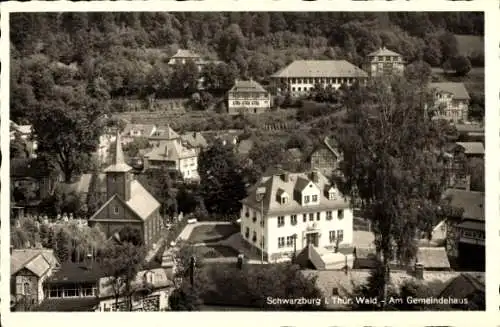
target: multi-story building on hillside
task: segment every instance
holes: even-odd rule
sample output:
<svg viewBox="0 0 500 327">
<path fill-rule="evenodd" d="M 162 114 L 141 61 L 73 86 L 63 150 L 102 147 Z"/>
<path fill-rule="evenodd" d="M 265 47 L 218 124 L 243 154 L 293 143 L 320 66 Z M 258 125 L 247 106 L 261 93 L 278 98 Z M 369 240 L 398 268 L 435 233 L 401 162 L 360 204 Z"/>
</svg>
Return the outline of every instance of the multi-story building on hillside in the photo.
<svg viewBox="0 0 500 327">
<path fill-rule="evenodd" d="M 228 114 L 253 113 L 261 113 L 269 110 L 271 105 L 271 97 L 268 91 L 267 91 L 258 83 L 252 80 L 248 81 L 236 80 L 234 85 L 228 92 Z"/>
<path fill-rule="evenodd" d="M 442 82 L 444 83 L 431 83 L 429 87 L 434 90 L 435 102 L 437 113 L 434 117 L 451 121 L 455 123 L 462 123 L 468 121 L 468 113 L 470 97 L 464 83 Z"/>
<path fill-rule="evenodd" d="M 337 169 L 342 158 L 340 151 L 336 145 L 334 141 L 327 137 L 325 137 L 322 142 L 317 145 L 306 159 L 306 164 L 311 170 L 318 169 L 324 176 L 331 177 L 333 172 Z"/>
<path fill-rule="evenodd" d="M 344 60 L 296 60 L 286 67 L 277 72 L 271 76 L 277 94 L 284 94 L 288 93 L 292 96 L 302 96 L 306 95 L 317 85 L 324 87 L 328 86 L 337 89 L 344 84 L 349 86 L 357 80 L 364 80 L 369 76 L 366 72 L 358 67 Z"/>
<path fill-rule="evenodd" d="M 326 177 L 316 170 L 309 173 L 290 173 L 283 170 L 278 173 L 262 178 L 257 184 L 250 188 L 248 196 L 242 200 L 241 221 L 241 234 L 246 241 L 260 252 L 263 251 L 263 255 L 270 263 L 289 259 L 310 245 L 316 249 L 318 253 L 333 252 L 340 247 L 352 244 L 353 236 L 353 214 L 348 201 L 341 195 L 335 186 L 330 183 Z"/>
<path fill-rule="evenodd" d="M 366 63 L 365 64 L 365 70 L 369 73 L 370 77 L 375 77 L 393 75 L 399 75 L 403 74 L 405 65 L 402 55 L 383 47 L 369 54 L 368 54 Z"/>
</svg>

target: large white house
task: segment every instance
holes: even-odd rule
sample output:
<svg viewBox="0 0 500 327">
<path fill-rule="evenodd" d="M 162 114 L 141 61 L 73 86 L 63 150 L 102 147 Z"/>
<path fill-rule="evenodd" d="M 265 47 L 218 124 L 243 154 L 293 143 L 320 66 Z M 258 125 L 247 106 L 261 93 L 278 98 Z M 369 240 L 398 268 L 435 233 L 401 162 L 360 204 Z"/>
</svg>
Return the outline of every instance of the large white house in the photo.
<svg viewBox="0 0 500 327">
<path fill-rule="evenodd" d="M 269 93 L 258 83 L 252 80 L 248 81 L 236 80 L 234 85 L 228 92 L 228 114 L 251 113 L 261 113 L 269 110 L 271 105 L 271 98 Z"/>
<path fill-rule="evenodd" d="M 350 85 L 357 80 L 364 80 L 369 76 L 366 72 L 360 68 L 352 64 L 345 60 L 296 60 L 286 67 L 272 75 L 274 86 L 278 94 L 287 93 L 293 96 L 300 96 L 307 95 L 317 85 L 324 87 L 330 87 L 337 90 L 342 84 Z"/>
<path fill-rule="evenodd" d="M 448 120 L 456 123 L 468 121 L 468 113 L 470 97 L 464 83 L 445 82 L 440 83 L 431 83 L 429 87 L 434 91 L 435 103 L 439 110 L 438 115 L 439 118 Z"/>
<path fill-rule="evenodd" d="M 274 262 L 289 259 L 310 244 L 322 252 L 334 252 L 335 248 L 352 244 L 353 236 L 353 213 L 348 202 L 330 182 L 324 175 L 317 171 L 313 171 L 309 173 L 294 173 L 284 172 L 263 178 L 249 190 L 249 195 L 242 200 L 241 221 L 241 233 L 244 239 L 254 247 L 263 252 L 268 261 Z"/>
</svg>

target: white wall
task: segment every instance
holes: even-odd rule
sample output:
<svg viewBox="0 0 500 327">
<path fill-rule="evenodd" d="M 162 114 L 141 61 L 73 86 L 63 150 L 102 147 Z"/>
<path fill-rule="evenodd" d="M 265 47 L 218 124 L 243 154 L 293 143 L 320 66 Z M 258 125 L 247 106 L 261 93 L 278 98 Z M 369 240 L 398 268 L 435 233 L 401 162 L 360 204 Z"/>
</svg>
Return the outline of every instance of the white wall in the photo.
<svg viewBox="0 0 500 327">
<path fill-rule="evenodd" d="M 338 210 L 332 210 L 332 220 L 326 220 L 327 211 L 320 211 L 320 221 L 317 220 L 317 212 L 313 212 L 314 216 L 314 221 L 309 221 L 309 213 L 307 213 L 306 222 L 303 222 L 303 212 L 297 213 L 297 225 L 291 225 L 291 214 L 284 215 L 285 219 L 285 225 L 278 228 L 278 219 L 276 215 L 266 217 L 264 228 L 260 227 L 260 210 L 255 210 L 243 204 L 240 216 L 241 220 L 240 224 L 242 237 L 248 242 L 259 248 L 261 238 L 263 234 L 265 238 L 264 251 L 271 255 L 275 253 L 282 253 L 293 252 L 293 244 L 289 247 L 286 246 L 286 237 L 297 233 L 297 252 L 304 248 L 306 244 L 305 233 L 308 228 L 314 228 L 318 230 L 320 234 L 318 246 L 323 247 L 329 246 L 334 247 L 336 243 L 330 243 L 329 236 L 329 231 L 336 230 L 343 230 L 343 240 L 339 245 L 349 245 L 353 243 L 353 214 L 351 209 L 343 209 L 343 218 L 338 220 Z M 278 247 L 278 237 L 285 237 L 285 247 L 281 248 Z M 255 230 L 257 237 L 257 242 L 251 241 Z M 250 231 L 248 238 L 245 238 L 245 233 L 247 226 Z M 249 217 L 244 217 L 248 207 Z M 253 221 L 254 213 L 257 218 L 255 224 Z"/>
</svg>

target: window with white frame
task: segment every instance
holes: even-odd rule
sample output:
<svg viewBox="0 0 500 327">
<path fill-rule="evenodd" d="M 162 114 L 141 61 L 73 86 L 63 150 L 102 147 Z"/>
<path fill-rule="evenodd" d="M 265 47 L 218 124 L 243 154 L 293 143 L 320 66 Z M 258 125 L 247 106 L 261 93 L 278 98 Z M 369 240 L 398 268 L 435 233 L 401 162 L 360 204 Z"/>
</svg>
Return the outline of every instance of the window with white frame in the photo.
<svg viewBox="0 0 500 327">
<path fill-rule="evenodd" d="M 277 223 L 278 227 L 281 227 L 285 225 L 285 217 L 283 216 L 278 216 L 277 219 Z"/>
<path fill-rule="evenodd" d="M 332 220 L 332 211 L 327 211 L 326 214 L 326 220 Z"/>
<path fill-rule="evenodd" d="M 329 231 L 329 242 L 331 243 L 335 243 L 336 239 L 336 231 Z"/>
<path fill-rule="evenodd" d="M 278 248 L 283 248 L 285 245 L 285 238 L 283 237 L 278 237 Z"/>
<path fill-rule="evenodd" d="M 343 209 L 339 209 L 337 214 L 338 218 L 339 219 L 343 219 L 344 217 L 344 211 Z"/>
<path fill-rule="evenodd" d="M 314 213 L 309 213 L 309 221 L 314 221 Z"/>
<path fill-rule="evenodd" d="M 286 239 L 286 246 L 289 247 L 293 246 L 293 236 L 287 236 Z"/>
<path fill-rule="evenodd" d="M 343 240 L 344 235 L 343 230 L 337 230 L 337 238 L 339 242 L 342 242 Z"/>
<path fill-rule="evenodd" d="M 290 217 L 291 221 L 291 225 L 296 225 L 297 223 L 297 215 L 293 214 L 295 215 L 291 215 Z"/>
<path fill-rule="evenodd" d="M 303 222 L 306 222 L 307 220 L 307 214 L 304 213 L 303 216 Z"/>
<path fill-rule="evenodd" d="M 318 201 L 318 196 L 316 195 L 312 195 L 312 202 L 315 203 Z"/>
<path fill-rule="evenodd" d="M 307 204 L 310 202 L 310 197 L 311 196 L 307 195 L 305 196 L 304 197 L 304 203 Z"/>
<path fill-rule="evenodd" d="M 320 212 L 317 212 L 316 215 L 316 220 L 319 221 L 321 216 Z"/>
</svg>

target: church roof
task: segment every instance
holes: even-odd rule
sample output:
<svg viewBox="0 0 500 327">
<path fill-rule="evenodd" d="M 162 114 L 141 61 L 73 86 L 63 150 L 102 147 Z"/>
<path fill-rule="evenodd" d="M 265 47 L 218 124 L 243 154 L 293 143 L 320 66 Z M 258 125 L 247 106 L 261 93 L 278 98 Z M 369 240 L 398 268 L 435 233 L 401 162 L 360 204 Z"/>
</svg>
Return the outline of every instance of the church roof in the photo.
<svg viewBox="0 0 500 327">
<path fill-rule="evenodd" d="M 122 148 L 120 136 L 119 132 L 117 132 L 115 148 L 115 152 L 113 158 L 112 165 L 105 169 L 105 172 L 127 172 L 133 169 L 128 165 L 125 162 L 124 156 Z"/>
</svg>

